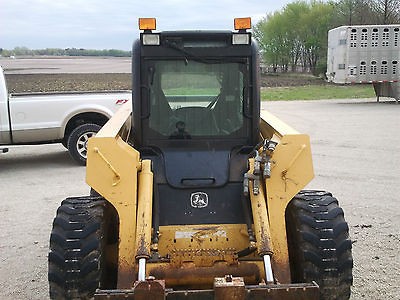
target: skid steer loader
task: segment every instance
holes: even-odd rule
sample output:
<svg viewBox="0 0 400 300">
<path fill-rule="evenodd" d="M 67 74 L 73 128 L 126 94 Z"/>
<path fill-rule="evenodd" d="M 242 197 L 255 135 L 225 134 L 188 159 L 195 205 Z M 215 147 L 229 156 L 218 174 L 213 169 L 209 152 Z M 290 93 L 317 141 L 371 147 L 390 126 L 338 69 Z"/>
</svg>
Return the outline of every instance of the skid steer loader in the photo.
<svg viewBox="0 0 400 300">
<path fill-rule="evenodd" d="M 260 88 L 259 57 L 256 43 L 251 37 L 249 18 L 235 19 L 235 31 L 156 31 L 155 18 L 139 19 L 141 37 L 134 43 L 132 60 L 133 88 L 132 103 L 126 103 L 88 144 L 87 182 L 91 189 L 90 196 L 66 198 L 58 209 L 51 231 L 48 276 L 51 299 L 253 299 L 349 299 L 352 281 L 352 255 L 347 223 L 336 199 L 329 192 L 302 190 L 313 177 L 313 170 L 309 137 L 298 132 L 265 111 L 260 112 Z"/>
</svg>

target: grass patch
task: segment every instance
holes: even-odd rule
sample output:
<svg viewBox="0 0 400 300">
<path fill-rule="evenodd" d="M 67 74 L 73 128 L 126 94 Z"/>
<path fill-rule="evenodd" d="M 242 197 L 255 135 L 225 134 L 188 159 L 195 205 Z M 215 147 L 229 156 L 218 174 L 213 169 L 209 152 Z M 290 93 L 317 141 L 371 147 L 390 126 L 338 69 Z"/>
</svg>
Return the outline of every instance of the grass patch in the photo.
<svg viewBox="0 0 400 300">
<path fill-rule="evenodd" d="M 302 86 L 284 87 L 262 88 L 261 91 L 261 97 L 262 101 L 298 100 L 307 100 L 330 99 L 364 98 L 371 98 L 375 97 L 374 90 L 372 84 L 364 85 L 360 84 L 354 85 L 335 85 L 328 84 L 324 85 L 314 85 Z"/>
</svg>

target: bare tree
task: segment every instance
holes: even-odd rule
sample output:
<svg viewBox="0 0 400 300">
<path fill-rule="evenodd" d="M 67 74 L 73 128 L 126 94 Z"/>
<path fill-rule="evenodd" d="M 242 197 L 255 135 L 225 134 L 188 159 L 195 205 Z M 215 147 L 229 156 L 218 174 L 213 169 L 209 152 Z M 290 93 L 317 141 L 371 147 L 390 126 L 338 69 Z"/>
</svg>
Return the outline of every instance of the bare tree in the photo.
<svg viewBox="0 0 400 300">
<path fill-rule="evenodd" d="M 354 25 L 377 24 L 389 24 L 400 23 L 400 0 L 341 0 L 336 3 L 336 14 L 337 18 L 333 25 L 337 26 L 342 25 Z"/>
<path fill-rule="evenodd" d="M 376 0 L 371 3 L 378 16 L 380 25 L 381 24 L 389 24 L 400 23 L 400 0 Z"/>
</svg>

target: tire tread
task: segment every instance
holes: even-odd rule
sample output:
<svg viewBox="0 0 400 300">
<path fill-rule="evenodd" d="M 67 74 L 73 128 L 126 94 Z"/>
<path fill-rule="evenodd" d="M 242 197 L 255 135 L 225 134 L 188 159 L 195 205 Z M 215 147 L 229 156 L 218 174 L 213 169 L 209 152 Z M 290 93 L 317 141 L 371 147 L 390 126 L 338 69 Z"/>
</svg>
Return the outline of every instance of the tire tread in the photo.
<svg viewBox="0 0 400 300">
<path fill-rule="evenodd" d="M 344 212 L 339 206 L 337 199 L 333 197 L 331 193 L 323 191 L 316 191 L 309 190 L 305 191 L 301 191 L 291 202 L 288 207 L 286 217 L 290 259 L 292 272 L 293 282 L 305 282 L 316 281 L 320 287 L 320 296 L 321 300 L 340 300 L 349 299 L 350 295 L 350 290 L 353 280 L 352 275 L 353 261 L 351 252 L 352 244 L 349 238 L 349 228 L 344 218 Z"/>
<path fill-rule="evenodd" d="M 50 236 L 50 250 L 48 258 L 49 265 L 48 270 L 49 290 L 51 299 L 87 299 L 93 297 L 95 290 L 99 287 L 101 276 L 101 250 L 103 246 L 103 216 L 106 202 L 98 197 L 78 197 L 65 199 L 58 209 L 57 214 L 54 220 L 52 232 Z"/>
</svg>

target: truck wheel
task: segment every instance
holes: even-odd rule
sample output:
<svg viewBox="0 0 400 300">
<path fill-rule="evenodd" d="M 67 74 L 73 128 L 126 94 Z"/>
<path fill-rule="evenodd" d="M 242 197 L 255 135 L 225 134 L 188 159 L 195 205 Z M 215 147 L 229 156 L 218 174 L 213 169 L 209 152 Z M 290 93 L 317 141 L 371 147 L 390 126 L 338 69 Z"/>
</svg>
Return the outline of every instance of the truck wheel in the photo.
<svg viewBox="0 0 400 300">
<path fill-rule="evenodd" d="M 89 138 L 93 136 L 101 129 L 100 125 L 89 123 L 91 124 L 84 124 L 77 127 L 72 131 L 68 138 L 67 145 L 70 154 L 73 158 L 77 162 L 82 165 L 86 165 L 87 153 L 87 143 Z"/>
<path fill-rule="evenodd" d="M 79 197 L 65 199 L 58 209 L 57 214 L 53 222 L 53 228 L 50 237 L 50 250 L 48 258 L 48 269 L 49 291 L 51 299 L 88 299 L 93 297 L 97 288 L 115 288 L 116 272 L 108 261 L 106 261 L 105 248 L 109 249 L 110 245 L 109 243 L 110 239 L 107 230 L 109 220 L 107 217 L 107 202 L 100 197 Z"/>
<path fill-rule="evenodd" d="M 288 207 L 286 215 L 288 246 L 292 277 L 292 282 L 307 282 L 316 281 L 320 288 L 320 300 L 349 299 L 352 282 L 352 271 L 353 263 L 351 250 L 352 246 L 348 231 L 348 226 L 345 220 L 343 211 L 338 205 L 338 201 L 329 193 L 321 191 L 301 191 L 291 202 Z"/>
</svg>

